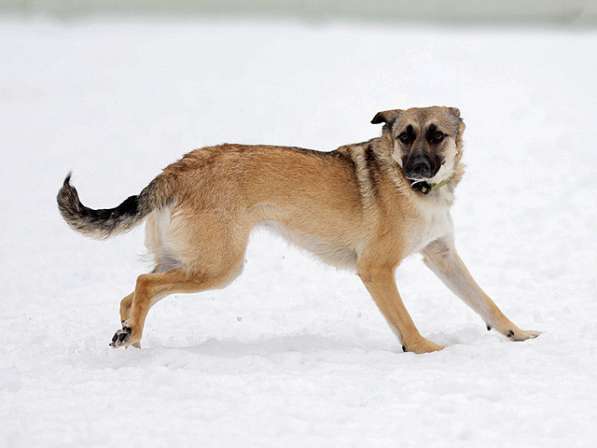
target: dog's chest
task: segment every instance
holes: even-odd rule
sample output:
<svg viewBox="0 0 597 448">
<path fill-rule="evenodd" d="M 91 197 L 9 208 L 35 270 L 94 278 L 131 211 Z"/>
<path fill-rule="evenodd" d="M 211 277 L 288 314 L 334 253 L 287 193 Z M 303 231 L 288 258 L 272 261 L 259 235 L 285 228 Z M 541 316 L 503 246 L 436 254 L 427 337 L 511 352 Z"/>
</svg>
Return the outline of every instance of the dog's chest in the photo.
<svg viewBox="0 0 597 448">
<path fill-rule="evenodd" d="M 453 226 L 450 211 L 450 206 L 444 202 L 431 200 L 422 202 L 416 206 L 416 217 L 414 221 L 414 225 L 409 233 L 409 254 L 417 252 L 421 250 L 433 241 L 444 236 L 452 234 L 453 230 Z"/>
</svg>

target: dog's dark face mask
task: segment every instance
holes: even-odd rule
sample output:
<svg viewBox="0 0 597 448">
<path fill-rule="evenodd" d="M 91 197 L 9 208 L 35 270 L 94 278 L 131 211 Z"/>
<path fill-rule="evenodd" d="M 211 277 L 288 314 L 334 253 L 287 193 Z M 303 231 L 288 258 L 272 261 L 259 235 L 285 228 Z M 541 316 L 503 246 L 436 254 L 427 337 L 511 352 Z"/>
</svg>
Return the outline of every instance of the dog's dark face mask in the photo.
<svg viewBox="0 0 597 448">
<path fill-rule="evenodd" d="M 451 177 L 459 156 L 461 134 L 464 128 L 458 109 L 454 108 L 433 106 L 425 108 L 415 108 L 404 110 L 391 110 L 378 113 L 371 123 L 385 123 L 383 132 L 386 137 L 392 140 L 393 148 L 393 157 L 401 167 L 405 178 L 409 181 L 413 189 L 425 194 L 429 193 L 433 187 Z"/>
</svg>

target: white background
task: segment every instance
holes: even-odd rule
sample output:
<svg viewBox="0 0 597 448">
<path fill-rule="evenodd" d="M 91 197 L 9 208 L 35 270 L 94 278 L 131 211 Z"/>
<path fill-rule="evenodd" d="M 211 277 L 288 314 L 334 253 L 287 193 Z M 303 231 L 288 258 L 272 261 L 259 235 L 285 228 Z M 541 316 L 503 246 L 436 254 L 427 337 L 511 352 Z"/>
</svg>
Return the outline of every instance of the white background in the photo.
<svg viewBox="0 0 597 448">
<path fill-rule="evenodd" d="M 63 23 L 5 21 L 0 22 L 0 211 L 2 218 L 0 237 L 0 445 L 4 447 L 68 446 L 301 446 L 498 446 L 553 447 L 594 446 L 597 439 L 597 285 L 596 192 L 597 184 L 595 54 L 597 35 L 594 31 L 452 28 L 326 24 L 314 27 L 291 23 L 122 21 L 90 20 Z M 60 219 L 54 198 L 65 173 L 71 169 L 83 201 L 92 207 L 111 207 L 141 190 L 161 168 L 192 148 L 223 142 L 285 144 L 324 149 L 371 138 L 380 130 L 368 122 L 378 109 L 439 104 L 459 106 L 467 125 L 465 159 L 468 167 L 454 209 L 458 245 L 473 274 L 508 315 L 522 327 L 545 332 L 533 342 L 513 343 L 485 329 L 484 323 L 438 282 L 416 256 L 406 261 L 397 274 L 398 285 L 421 333 L 449 348 L 426 356 L 403 352 L 355 274 L 327 267 L 268 233 L 256 233 L 251 243 L 243 276 L 225 290 L 168 298 L 154 307 L 148 318 L 142 350 L 111 350 L 107 344 L 119 325 L 118 302 L 132 289 L 136 276 L 151 267 L 143 261 L 142 228 L 105 242 L 92 241 L 72 232 Z"/>
</svg>

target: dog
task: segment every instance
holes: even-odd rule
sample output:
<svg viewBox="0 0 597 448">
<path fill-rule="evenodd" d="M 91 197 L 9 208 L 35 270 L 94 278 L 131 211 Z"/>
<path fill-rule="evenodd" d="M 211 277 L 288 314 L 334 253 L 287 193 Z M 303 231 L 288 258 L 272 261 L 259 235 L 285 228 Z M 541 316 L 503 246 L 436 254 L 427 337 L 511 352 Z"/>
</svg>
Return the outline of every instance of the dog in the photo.
<svg viewBox="0 0 597 448">
<path fill-rule="evenodd" d="M 457 107 L 432 107 L 386 110 L 376 114 L 370 123 L 383 125 L 381 135 L 365 142 L 345 145 L 330 152 L 280 146 L 225 144 L 194 150 L 167 167 L 136 196 L 131 196 L 115 208 L 94 210 L 82 205 L 68 174 L 57 196 L 59 211 L 66 222 L 78 232 L 96 238 L 106 238 L 127 231 L 146 219 L 146 246 L 156 262 L 152 272 L 138 276 L 134 291 L 122 299 L 120 306 L 121 327 L 112 338 L 111 347 L 140 346 L 146 315 L 153 304 L 170 294 L 197 292 L 226 286 L 240 274 L 250 233 L 257 224 L 271 224 L 291 241 L 313 253 L 325 262 L 356 271 L 391 328 L 400 339 L 403 350 L 420 354 L 437 351 L 445 347 L 427 339 L 420 334 L 403 303 L 395 282 L 394 271 L 403 259 L 414 253 L 421 253 L 425 263 L 445 284 L 483 319 L 488 330 L 492 328 L 513 341 L 521 341 L 537 337 L 539 332 L 522 330 L 504 314 L 474 280 L 456 251 L 450 209 L 454 200 L 454 190 L 465 172 L 462 164 L 464 123 Z"/>
</svg>

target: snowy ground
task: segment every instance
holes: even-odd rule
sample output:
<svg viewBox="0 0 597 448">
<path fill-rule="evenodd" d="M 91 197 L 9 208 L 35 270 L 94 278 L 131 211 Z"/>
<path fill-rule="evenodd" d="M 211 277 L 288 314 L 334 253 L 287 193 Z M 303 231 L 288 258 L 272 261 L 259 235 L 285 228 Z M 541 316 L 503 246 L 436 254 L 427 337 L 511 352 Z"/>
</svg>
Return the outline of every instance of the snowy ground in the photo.
<svg viewBox="0 0 597 448">
<path fill-rule="evenodd" d="M 466 30 L 345 25 L 125 22 L 14 22 L 0 21 L 1 257 L 2 307 L 0 313 L 0 447 L 128 446 L 373 447 L 449 446 L 586 447 L 597 444 L 597 221 L 596 32 Z M 484 328 L 484 324 L 430 274 L 416 256 L 406 262 L 397 274 L 399 286 L 421 333 L 450 347 L 430 355 L 405 354 L 354 274 L 329 268 L 266 232 L 254 235 L 243 276 L 227 289 L 165 300 L 150 312 L 142 350 L 111 350 L 107 344 L 119 324 L 117 305 L 145 269 L 141 229 L 106 242 L 90 241 L 70 231 L 57 214 L 54 195 L 69 168 L 85 203 L 106 208 L 137 192 L 166 164 L 193 147 L 223 142 L 290 144 L 325 149 L 375 136 L 380 130 L 367 122 L 378 109 L 431 104 L 459 105 L 467 125 L 465 158 L 469 171 L 459 189 L 454 215 L 461 254 L 486 290 L 520 327 L 545 331 L 537 340 L 515 344 Z"/>
</svg>

